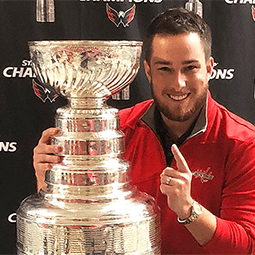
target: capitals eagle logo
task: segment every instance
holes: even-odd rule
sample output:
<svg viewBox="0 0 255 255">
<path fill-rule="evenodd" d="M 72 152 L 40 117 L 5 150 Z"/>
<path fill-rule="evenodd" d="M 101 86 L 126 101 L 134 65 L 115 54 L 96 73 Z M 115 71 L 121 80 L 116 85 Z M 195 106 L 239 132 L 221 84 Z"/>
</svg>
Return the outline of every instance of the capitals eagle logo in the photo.
<svg viewBox="0 0 255 255">
<path fill-rule="evenodd" d="M 119 27 L 121 23 L 124 27 L 130 26 L 129 25 L 129 23 L 134 19 L 135 13 L 135 8 L 136 8 L 135 4 L 129 9 L 124 12 L 125 11 L 117 11 L 108 4 L 106 4 L 106 11 L 109 19 L 118 27 Z"/>
<path fill-rule="evenodd" d="M 254 20 L 255 22 L 255 8 L 253 4 L 251 8 L 252 8 L 253 21 Z"/>
<path fill-rule="evenodd" d="M 38 83 L 33 79 L 32 81 L 32 85 L 35 95 L 38 97 L 45 103 L 47 99 L 52 103 L 53 103 L 58 96 L 58 94 L 54 91 L 51 89 L 47 88 L 43 86 Z"/>
</svg>

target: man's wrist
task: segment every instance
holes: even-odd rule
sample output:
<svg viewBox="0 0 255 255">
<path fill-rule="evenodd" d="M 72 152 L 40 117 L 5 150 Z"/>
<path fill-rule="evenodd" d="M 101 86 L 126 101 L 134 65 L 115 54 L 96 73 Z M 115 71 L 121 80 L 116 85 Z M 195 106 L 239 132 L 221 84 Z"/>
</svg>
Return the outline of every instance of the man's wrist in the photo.
<svg viewBox="0 0 255 255">
<path fill-rule="evenodd" d="M 190 216 L 192 212 L 193 205 L 193 201 L 191 205 L 186 207 L 187 208 L 184 208 L 181 214 L 177 214 L 177 217 L 182 220 L 184 220 Z"/>
<path fill-rule="evenodd" d="M 203 209 L 203 208 L 199 203 L 194 200 L 192 206 L 191 212 L 189 217 L 183 219 L 178 217 L 177 219 L 180 224 L 189 224 L 196 221 L 198 218 L 200 214 L 201 216 Z"/>
</svg>

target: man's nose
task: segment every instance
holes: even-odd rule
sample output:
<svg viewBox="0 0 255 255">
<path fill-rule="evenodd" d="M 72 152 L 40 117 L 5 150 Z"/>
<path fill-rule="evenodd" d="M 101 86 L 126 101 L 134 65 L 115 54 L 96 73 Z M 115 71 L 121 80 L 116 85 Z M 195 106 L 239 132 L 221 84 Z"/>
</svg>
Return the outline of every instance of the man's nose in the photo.
<svg viewBox="0 0 255 255">
<path fill-rule="evenodd" d="M 186 76 L 181 72 L 176 72 L 175 75 L 174 80 L 174 84 L 173 84 L 176 90 L 179 91 L 183 89 L 186 85 Z"/>
</svg>

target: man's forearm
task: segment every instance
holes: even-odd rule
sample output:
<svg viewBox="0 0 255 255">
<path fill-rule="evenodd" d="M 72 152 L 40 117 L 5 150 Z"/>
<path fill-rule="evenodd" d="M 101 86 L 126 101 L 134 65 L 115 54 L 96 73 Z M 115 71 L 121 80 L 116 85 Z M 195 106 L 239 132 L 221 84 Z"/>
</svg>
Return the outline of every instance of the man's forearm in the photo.
<svg viewBox="0 0 255 255">
<path fill-rule="evenodd" d="M 189 224 L 186 224 L 185 226 L 201 246 L 202 246 L 209 242 L 212 238 L 216 230 L 216 219 L 214 215 L 206 209 L 203 206 L 203 211 L 201 215 L 200 214 L 198 218 L 196 221 Z"/>
</svg>

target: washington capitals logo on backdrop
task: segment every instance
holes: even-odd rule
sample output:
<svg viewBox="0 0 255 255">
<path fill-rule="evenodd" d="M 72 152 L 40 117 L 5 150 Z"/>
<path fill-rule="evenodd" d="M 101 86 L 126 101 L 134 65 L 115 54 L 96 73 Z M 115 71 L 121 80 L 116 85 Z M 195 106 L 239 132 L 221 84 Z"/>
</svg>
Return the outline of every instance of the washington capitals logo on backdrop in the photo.
<svg viewBox="0 0 255 255">
<path fill-rule="evenodd" d="M 32 84 L 35 95 L 38 97 L 45 103 L 47 99 L 51 102 L 51 103 L 55 101 L 55 100 L 58 96 L 58 94 L 54 91 L 47 88 L 39 84 L 34 80 L 32 80 Z"/>
<path fill-rule="evenodd" d="M 121 23 L 124 27 L 130 26 L 129 25 L 129 23 L 134 19 L 135 13 L 135 8 L 136 8 L 135 4 L 129 9 L 125 11 L 118 11 L 113 8 L 108 4 L 106 4 L 106 11 L 109 19 L 118 27 L 119 27 Z"/>
<path fill-rule="evenodd" d="M 255 22 L 255 8 L 253 4 L 251 7 L 253 19 Z"/>
</svg>

